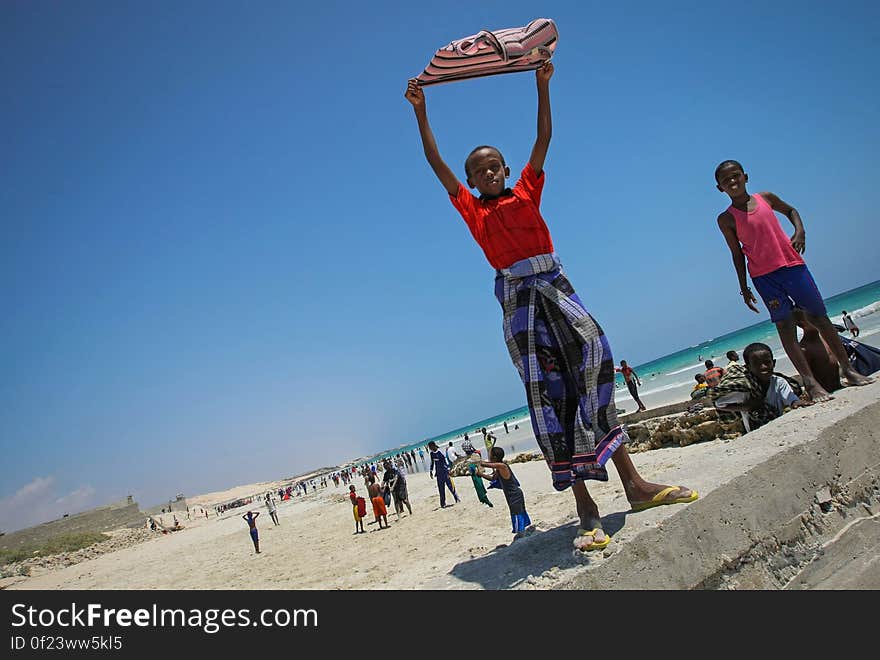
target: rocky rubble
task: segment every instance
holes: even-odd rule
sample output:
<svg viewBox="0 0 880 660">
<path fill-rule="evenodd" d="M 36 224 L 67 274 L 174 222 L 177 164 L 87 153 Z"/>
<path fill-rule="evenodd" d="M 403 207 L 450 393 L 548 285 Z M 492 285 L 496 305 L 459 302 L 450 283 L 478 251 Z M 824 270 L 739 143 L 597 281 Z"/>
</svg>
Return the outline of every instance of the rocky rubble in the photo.
<svg viewBox="0 0 880 660">
<path fill-rule="evenodd" d="M 646 420 L 626 427 L 631 440 L 628 448 L 631 453 L 635 453 L 659 448 L 665 445 L 675 444 L 683 447 L 697 442 L 720 439 L 732 439 L 744 435 L 745 428 L 739 415 L 728 415 L 722 416 L 713 408 L 695 408 L 693 412 L 689 412 Z"/>
<path fill-rule="evenodd" d="M 739 415 L 730 414 L 721 416 L 714 407 L 701 407 L 697 405 L 687 412 L 648 419 L 625 426 L 632 442 L 627 446 L 631 454 L 660 448 L 666 445 L 674 444 L 682 447 L 698 442 L 722 439 L 732 439 L 745 435 L 745 428 Z M 507 462 L 512 464 L 544 459 L 540 451 L 532 451 L 518 454 Z M 468 476 L 467 461 L 461 457 L 451 469 L 450 473 L 453 477 Z"/>
</svg>

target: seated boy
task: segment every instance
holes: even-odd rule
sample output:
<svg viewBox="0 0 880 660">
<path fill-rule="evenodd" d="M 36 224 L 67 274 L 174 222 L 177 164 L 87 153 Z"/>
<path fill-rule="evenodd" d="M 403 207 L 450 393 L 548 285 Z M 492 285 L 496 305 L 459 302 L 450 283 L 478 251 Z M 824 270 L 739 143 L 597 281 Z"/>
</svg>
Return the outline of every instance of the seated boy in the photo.
<svg viewBox="0 0 880 660">
<path fill-rule="evenodd" d="M 693 399 L 701 398 L 707 395 L 708 391 L 708 387 L 705 376 L 701 373 L 699 373 L 694 376 L 696 383 L 689 396 Z"/>
<path fill-rule="evenodd" d="M 746 431 L 754 430 L 765 423 L 782 415 L 786 410 L 811 405 L 811 402 L 802 400 L 792 387 L 791 381 L 781 374 L 774 372 L 776 362 L 769 347 L 765 344 L 756 342 L 748 345 L 743 352 L 746 369 L 745 377 L 746 387 L 728 391 L 723 389 L 714 405 L 720 410 L 741 412 Z"/>
</svg>

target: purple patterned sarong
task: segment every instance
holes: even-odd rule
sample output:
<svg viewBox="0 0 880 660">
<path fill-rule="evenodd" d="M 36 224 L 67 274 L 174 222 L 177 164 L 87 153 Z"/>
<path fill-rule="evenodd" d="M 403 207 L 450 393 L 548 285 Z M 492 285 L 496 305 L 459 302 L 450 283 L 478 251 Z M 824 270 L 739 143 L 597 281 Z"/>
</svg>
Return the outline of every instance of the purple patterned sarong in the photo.
<svg viewBox="0 0 880 660">
<path fill-rule="evenodd" d="M 537 441 L 551 470 L 554 488 L 562 492 L 575 481 L 588 479 L 607 481 L 608 475 L 604 465 L 618 447 L 630 440 L 618 422 L 614 400 L 615 372 L 610 346 L 601 328 L 586 310 L 563 273 L 556 254 L 543 254 L 516 262 L 511 267 L 496 272 L 495 295 L 502 307 L 505 340 L 512 360 L 525 386 L 533 430 Z"/>
</svg>

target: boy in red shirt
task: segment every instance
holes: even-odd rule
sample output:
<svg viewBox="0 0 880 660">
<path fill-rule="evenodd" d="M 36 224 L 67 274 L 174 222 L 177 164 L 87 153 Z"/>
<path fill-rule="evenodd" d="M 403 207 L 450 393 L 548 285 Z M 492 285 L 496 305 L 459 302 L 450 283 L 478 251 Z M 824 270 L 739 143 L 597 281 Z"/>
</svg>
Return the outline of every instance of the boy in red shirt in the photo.
<svg viewBox="0 0 880 660">
<path fill-rule="evenodd" d="M 353 514 L 355 522 L 355 533 L 364 533 L 363 518 L 361 512 L 364 506 L 359 500 L 363 502 L 363 498 L 359 497 L 356 492 L 355 486 L 353 484 L 349 486 L 349 495 L 353 510 Z"/>
<path fill-rule="evenodd" d="M 637 388 L 642 385 L 641 381 L 634 369 L 628 365 L 625 360 L 621 360 L 619 368 L 615 366 L 615 371 L 623 374 L 626 385 L 632 397 L 638 406 L 638 411 L 643 411 L 647 409 L 638 395 Z"/>
<path fill-rule="evenodd" d="M 548 85 L 555 68 L 549 61 L 536 71 L 538 102 L 537 137 L 528 162 L 513 190 L 505 186 L 510 171 L 499 149 L 486 145 L 475 148 L 464 161 L 467 184 L 481 193 L 479 198 L 469 193 L 441 157 L 427 117 L 424 93 L 416 79 L 410 79 L 405 96 L 414 108 L 425 156 L 491 265 L 496 269 L 495 292 L 503 311 L 503 328 L 508 350 L 524 384 L 536 439 L 551 470 L 554 488 L 559 491 L 572 487 L 581 527 L 573 545 L 584 552 L 608 545 L 597 506 L 586 489 L 585 479 L 608 480 L 605 464 L 612 457 L 634 511 L 658 505 L 694 501 L 697 492 L 678 486 L 669 487 L 644 481 L 634 467 L 623 444 L 630 440 L 618 422 L 614 402 L 614 364 L 606 336 L 578 298 L 563 271 L 539 207 L 544 183 L 543 167 L 552 131 Z"/>
</svg>

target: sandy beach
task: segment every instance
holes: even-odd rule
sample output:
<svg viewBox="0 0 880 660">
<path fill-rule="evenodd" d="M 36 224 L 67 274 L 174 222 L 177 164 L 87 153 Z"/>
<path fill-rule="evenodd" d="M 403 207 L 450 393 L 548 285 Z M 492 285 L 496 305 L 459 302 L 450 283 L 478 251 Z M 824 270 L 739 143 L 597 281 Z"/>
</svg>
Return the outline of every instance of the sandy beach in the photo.
<svg viewBox="0 0 880 660">
<path fill-rule="evenodd" d="M 389 515 L 390 529 L 379 530 L 368 515 L 364 533 L 357 536 L 345 486 L 324 488 L 279 504 L 280 526 L 275 526 L 262 506 L 258 523 L 263 553 L 255 554 L 242 516 L 246 507 L 215 516 L 184 521 L 185 530 L 164 535 L 63 568 L 33 568 L 31 576 L 5 580 L 9 589 L 361 589 L 548 589 L 568 584 L 627 550 L 634 551 L 641 537 L 711 505 L 729 484 L 787 450 L 833 429 L 844 430 L 853 411 L 877 415 L 880 385 L 843 389 L 832 402 L 791 412 L 758 431 L 733 440 L 717 440 L 632 454 L 634 462 L 646 479 L 697 488 L 701 499 L 691 504 L 659 507 L 640 513 L 631 513 L 611 461 L 608 482 L 590 482 L 590 491 L 599 504 L 605 526 L 614 541 L 603 551 L 577 556 L 570 547 L 578 525 L 572 494 L 554 492 L 543 459 L 511 465 L 522 485 L 533 527 L 514 541 L 508 511 L 501 491 L 489 489 L 494 508 L 479 504 L 469 477 L 455 478 L 462 503 L 441 510 L 434 480 L 424 470 L 407 476 L 413 515 Z M 268 482 L 190 498 L 191 506 L 229 499 L 273 485 Z M 531 430 L 523 424 L 507 441 L 526 445 Z M 684 558 L 694 549 L 677 546 L 656 548 L 660 553 L 681 552 Z M 362 478 L 354 481 L 360 494 L 366 494 Z M 725 515 L 739 503 L 724 501 Z M 805 488 L 792 481 L 791 488 Z M 710 520 L 716 513 L 706 510 Z"/>
</svg>

